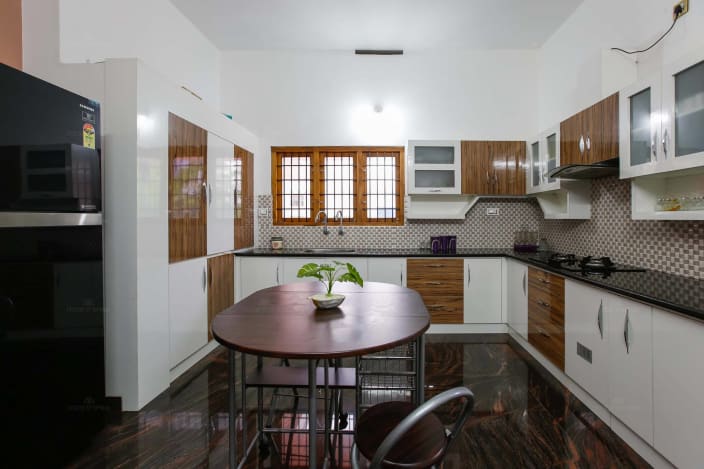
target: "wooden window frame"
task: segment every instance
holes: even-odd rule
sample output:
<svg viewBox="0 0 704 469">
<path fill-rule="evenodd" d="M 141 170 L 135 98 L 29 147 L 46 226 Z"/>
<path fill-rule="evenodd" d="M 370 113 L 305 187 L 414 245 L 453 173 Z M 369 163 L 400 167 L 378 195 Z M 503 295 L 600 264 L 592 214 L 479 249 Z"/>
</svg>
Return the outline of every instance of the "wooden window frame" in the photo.
<svg viewBox="0 0 704 469">
<path fill-rule="evenodd" d="M 353 219 L 344 219 L 345 225 L 364 226 L 402 226 L 404 222 L 405 166 L 405 147 L 351 146 L 331 146 L 327 147 L 271 147 L 271 183 L 273 203 L 272 218 L 274 226 L 308 226 L 315 225 L 315 215 L 324 208 L 324 168 L 321 153 L 328 152 L 355 152 L 355 202 Z M 368 219 L 367 214 L 367 200 L 366 155 L 370 153 L 396 153 L 398 172 L 396 202 L 397 212 L 395 219 Z M 286 153 L 311 153 L 311 182 L 310 219 L 283 219 L 281 210 L 282 200 L 282 187 L 280 186 L 279 155 Z M 330 218 L 329 223 L 334 223 Z"/>
</svg>

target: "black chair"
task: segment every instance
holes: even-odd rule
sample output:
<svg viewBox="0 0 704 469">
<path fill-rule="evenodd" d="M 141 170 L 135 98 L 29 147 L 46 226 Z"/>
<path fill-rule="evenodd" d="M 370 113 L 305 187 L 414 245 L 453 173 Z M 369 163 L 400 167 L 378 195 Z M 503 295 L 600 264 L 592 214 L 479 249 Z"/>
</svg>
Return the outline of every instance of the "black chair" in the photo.
<svg viewBox="0 0 704 469">
<path fill-rule="evenodd" d="M 463 427 L 474 405 L 474 397 L 471 391 L 464 387 L 456 387 L 435 396 L 420 406 L 414 409 L 410 402 L 386 402 L 373 406 L 360 416 L 355 433 L 355 441 L 351 451 L 351 462 L 354 469 L 360 469 L 360 453 L 370 462 L 369 469 L 390 468 L 416 469 L 437 467 L 441 464 L 451 445 Z M 451 428 L 447 428 L 432 411 L 454 400 L 461 400 L 463 403 Z"/>
</svg>

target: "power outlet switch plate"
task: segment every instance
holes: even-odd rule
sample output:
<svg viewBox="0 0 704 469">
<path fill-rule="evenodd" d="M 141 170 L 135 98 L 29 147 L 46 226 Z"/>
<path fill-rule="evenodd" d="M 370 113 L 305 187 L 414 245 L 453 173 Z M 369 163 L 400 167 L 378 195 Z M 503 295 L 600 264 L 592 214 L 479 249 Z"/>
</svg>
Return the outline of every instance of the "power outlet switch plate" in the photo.
<svg viewBox="0 0 704 469">
<path fill-rule="evenodd" d="M 689 10 L 689 0 L 682 0 L 678 2 L 673 6 L 673 20 L 675 20 L 678 16 L 680 17 L 685 15 Z M 676 9 L 681 6 L 681 11 L 679 15 L 676 14 Z"/>
<path fill-rule="evenodd" d="M 486 215 L 491 216 L 495 216 L 499 215 L 499 209 L 497 208 L 487 208 L 486 211 Z"/>
</svg>

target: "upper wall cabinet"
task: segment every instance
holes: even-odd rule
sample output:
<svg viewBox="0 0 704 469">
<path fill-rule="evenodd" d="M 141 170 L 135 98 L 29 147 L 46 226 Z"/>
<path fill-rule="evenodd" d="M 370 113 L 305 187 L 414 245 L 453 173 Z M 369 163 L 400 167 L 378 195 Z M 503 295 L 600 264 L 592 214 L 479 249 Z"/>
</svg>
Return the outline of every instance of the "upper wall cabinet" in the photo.
<svg viewBox="0 0 704 469">
<path fill-rule="evenodd" d="M 560 139 L 559 127 L 556 127 L 542 133 L 533 140 L 529 141 L 528 149 L 528 167 L 526 192 L 529 194 L 539 193 L 560 188 L 560 179 L 549 178 L 547 174 L 550 171 L 560 165 L 559 143 Z"/>
<path fill-rule="evenodd" d="M 408 145 L 408 194 L 460 194 L 461 162 L 459 141 L 441 141 L 409 140 Z"/>
<path fill-rule="evenodd" d="M 462 193 L 466 194 L 487 195 L 526 195 L 526 172 L 525 168 L 526 154 L 526 143 L 522 141 L 462 141 Z"/>
<path fill-rule="evenodd" d="M 207 131 L 173 114 L 169 113 L 168 177 L 169 187 L 168 199 L 169 219 L 169 263 L 206 256 L 207 188 Z"/>
<path fill-rule="evenodd" d="M 591 164 L 618 157 L 619 153 L 619 96 L 617 92 L 560 123 L 560 165 L 575 164 Z"/>
<path fill-rule="evenodd" d="M 655 75 L 622 90 L 620 104 L 622 114 L 620 139 L 623 150 L 621 162 L 621 177 L 625 178 L 693 168 L 704 166 L 704 53 L 697 51 L 672 64 L 664 67 L 661 75 Z"/>
</svg>

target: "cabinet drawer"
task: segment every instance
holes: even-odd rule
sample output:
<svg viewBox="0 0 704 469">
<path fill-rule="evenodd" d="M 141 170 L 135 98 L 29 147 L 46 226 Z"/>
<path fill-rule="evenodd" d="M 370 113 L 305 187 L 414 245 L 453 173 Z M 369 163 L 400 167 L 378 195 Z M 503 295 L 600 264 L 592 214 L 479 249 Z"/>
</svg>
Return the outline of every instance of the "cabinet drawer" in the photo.
<svg viewBox="0 0 704 469">
<path fill-rule="evenodd" d="M 552 296 L 559 297 L 564 297 L 564 278 L 560 276 L 552 274 L 548 272 L 529 267 L 528 278 L 529 288 L 534 289 L 541 290 Z"/>
<path fill-rule="evenodd" d="M 435 324 L 440 323 L 451 323 L 456 324 L 463 323 L 464 312 L 463 305 L 463 296 L 453 296 L 421 295 L 425 305 L 431 318 L 431 323 Z"/>
<path fill-rule="evenodd" d="M 548 322 L 557 326 L 564 327 L 564 295 L 552 294 L 540 289 L 536 288 L 531 285 L 529 288 L 528 302 L 529 318 L 544 322 Z"/>
<path fill-rule="evenodd" d="M 529 320 L 528 329 L 528 337 L 529 343 L 538 349 L 545 357 L 562 370 L 564 370 L 564 355 L 565 351 L 564 340 L 564 329 L 549 322 L 543 322 L 535 320 Z"/>
<path fill-rule="evenodd" d="M 459 280 L 461 284 L 463 278 L 463 259 L 407 259 L 407 267 L 408 279 L 439 280 Z"/>
<path fill-rule="evenodd" d="M 463 285 L 462 280 L 446 280 L 422 278 L 423 279 L 414 279 L 409 277 L 407 280 L 407 287 L 417 291 L 424 297 L 427 295 L 438 295 L 461 296 L 463 293 Z"/>
</svg>

